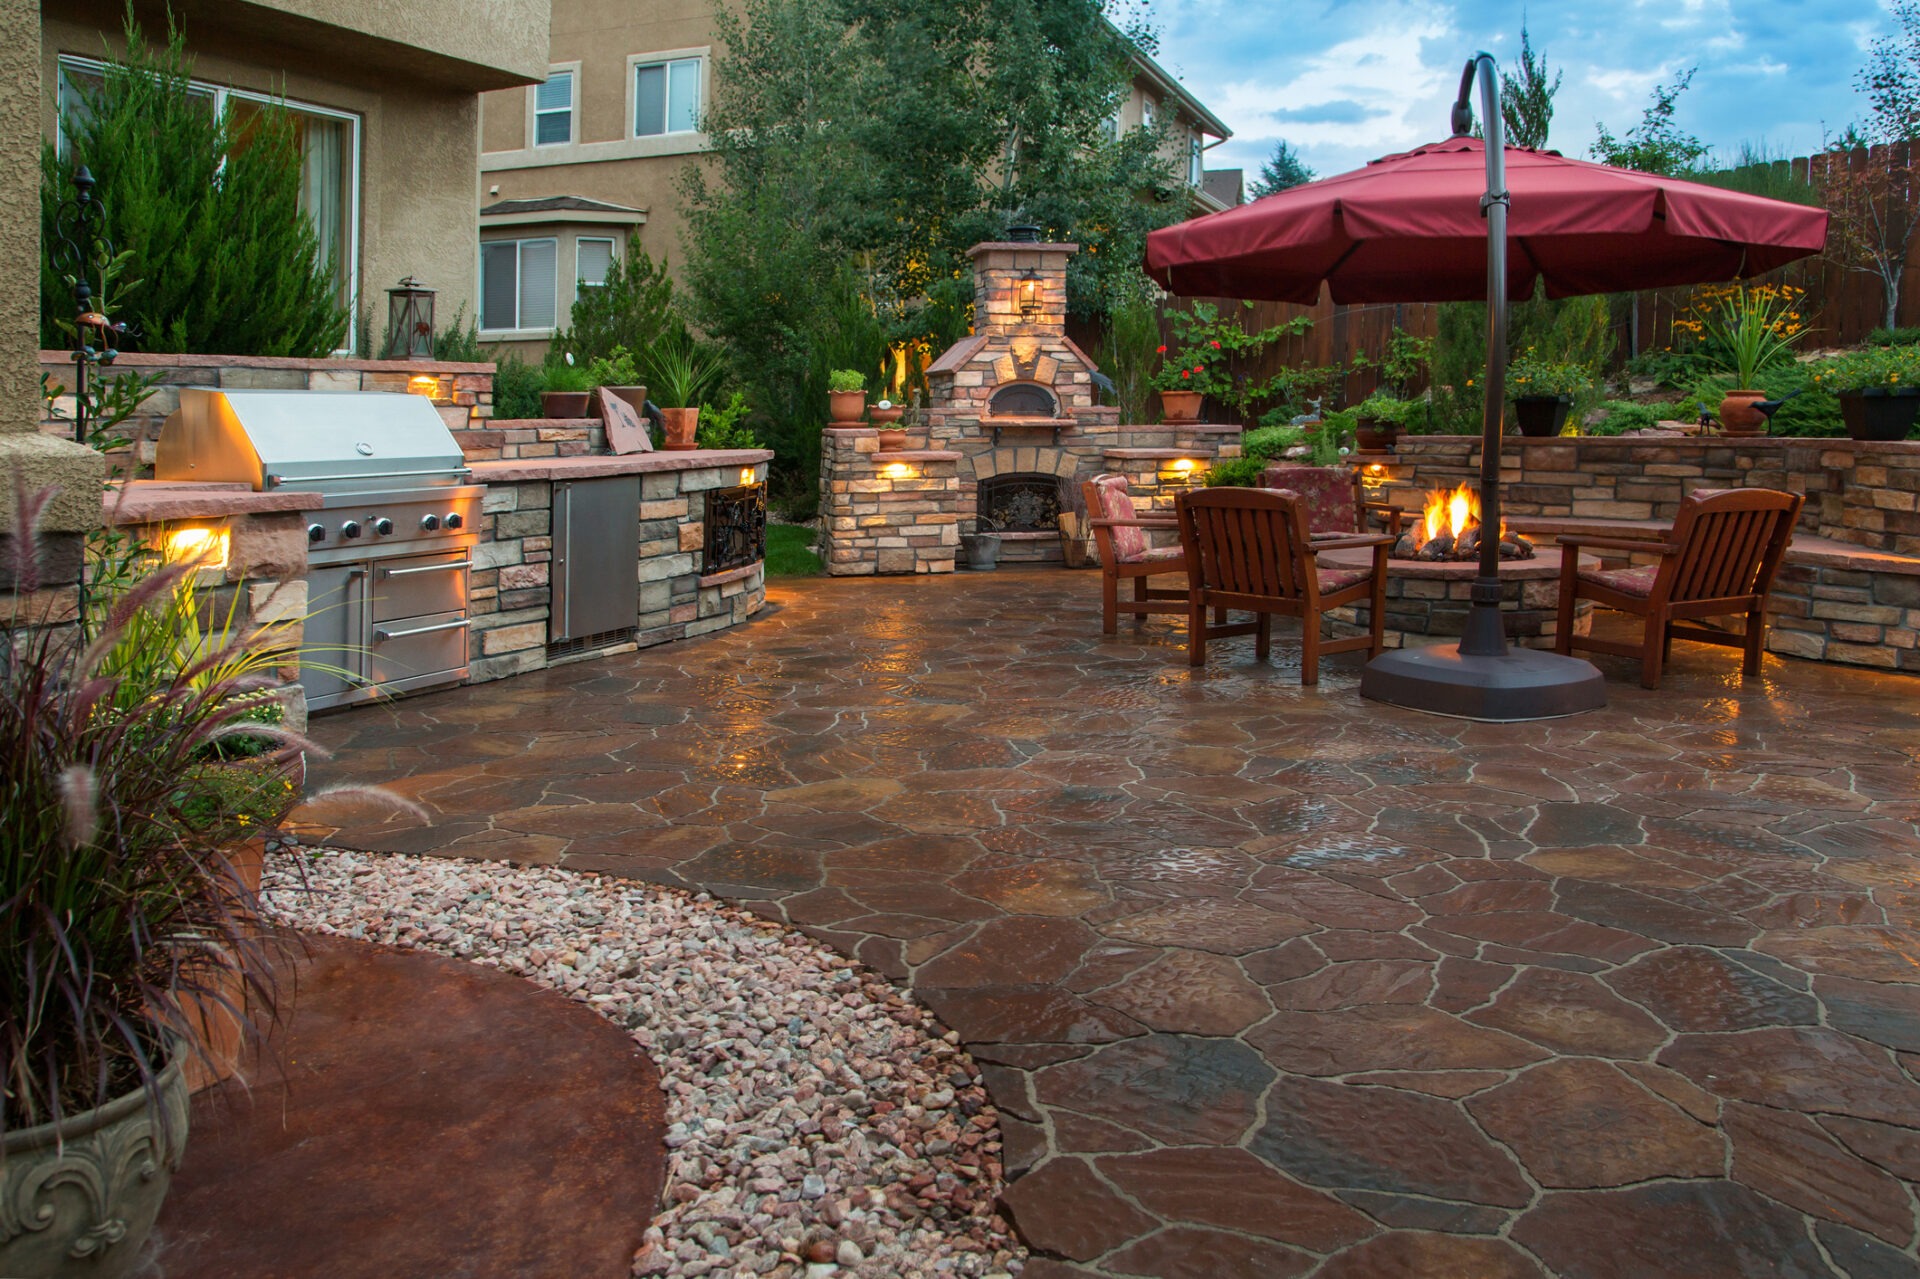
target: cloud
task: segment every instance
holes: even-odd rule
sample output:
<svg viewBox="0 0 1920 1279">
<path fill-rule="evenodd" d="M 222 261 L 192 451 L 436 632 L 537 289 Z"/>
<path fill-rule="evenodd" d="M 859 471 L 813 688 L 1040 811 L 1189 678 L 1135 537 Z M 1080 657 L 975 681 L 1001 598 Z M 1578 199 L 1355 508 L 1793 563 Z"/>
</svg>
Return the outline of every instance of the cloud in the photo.
<svg viewBox="0 0 1920 1279">
<path fill-rule="evenodd" d="M 1303 107 L 1278 109 L 1269 113 L 1274 120 L 1301 123 L 1356 124 L 1372 118 L 1377 114 L 1375 110 L 1357 101 L 1343 100 Z"/>
</svg>

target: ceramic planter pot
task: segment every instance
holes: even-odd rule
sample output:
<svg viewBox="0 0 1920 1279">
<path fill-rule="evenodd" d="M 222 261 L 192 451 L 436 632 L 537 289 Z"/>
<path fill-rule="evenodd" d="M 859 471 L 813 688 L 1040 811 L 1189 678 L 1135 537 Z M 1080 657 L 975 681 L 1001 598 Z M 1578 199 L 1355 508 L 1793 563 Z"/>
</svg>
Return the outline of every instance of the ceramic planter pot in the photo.
<svg viewBox="0 0 1920 1279">
<path fill-rule="evenodd" d="M 983 571 L 997 568 L 997 558 L 1001 548 L 1001 537 L 994 533 L 962 534 L 960 539 L 969 569 Z"/>
<path fill-rule="evenodd" d="M 830 392 L 830 419 L 833 424 L 840 425 L 857 424 L 865 413 L 866 397 L 865 390 L 860 391 Z"/>
<path fill-rule="evenodd" d="M 1872 390 L 1843 393 L 1837 396 L 1849 438 L 1865 441 L 1898 441 L 1908 437 L 1920 412 L 1920 389 L 1902 389 L 1897 391 Z"/>
<path fill-rule="evenodd" d="M 542 392 L 542 413 L 546 418 L 560 419 L 583 418 L 589 415 L 591 400 L 591 392 L 550 392 Z"/>
<path fill-rule="evenodd" d="M 691 408 L 661 408 L 663 427 L 663 449 L 667 451 L 684 451 L 696 448 L 696 438 L 699 410 L 698 406 Z"/>
<path fill-rule="evenodd" d="M 1548 438 L 1558 436 L 1563 428 L 1572 406 L 1572 396 L 1532 396 L 1518 397 L 1513 401 L 1515 421 L 1522 436 L 1534 438 Z"/>
<path fill-rule="evenodd" d="M 1392 451 L 1397 440 L 1398 424 L 1364 417 L 1356 420 L 1355 432 L 1357 448 L 1363 451 L 1381 452 Z"/>
<path fill-rule="evenodd" d="M 906 448 L 909 434 L 904 430 L 883 428 L 878 431 L 878 447 L 880 452 L 896 452 Z"/>
<path fill-rule="evenodd" d="M 605 386 L 598 388 L 601 395 L 613 395 L 628 404 L 638 415 L 645 416 L 645 405 L 649 388 L 644 385 L 631 385 L 629 386 Z"/>
<path fill-rule="evenodd" d="M 119 1279 L 132 1273 L 186 1147 L 190 1097 L 177 1052 L 159 1076 L 157 1107 L 150 1106 L 148 1094 L 141 1089 L 55 1124 L 8 1132 L 4 1138 L 0 1178 L 0 1275 L 31 1279 Z"/>
<path fill-rule="evenodd" d="M 1752 405 L 1768 398 L 1765 391 L 1754 389 L 1737 389 L 1728 392 L 1719 405 L 1718 415 L 1723 434 L 1734 437 L 1754 437 L 1766 434 L 1769 423 L 1767 417 Z"/>
<path fill-rule="evenodd" d="M 882 427 L 900 421 L 904 415 L 906 409 L 898 404 L 886 408 L 876 407 L 869 410 L 868 419 L 873 426 Z"/>
<path fill-rule="evenodd" d="M 1183 391 L 1160 391 L 1164 420 L 1176 422 L 1195 422 L 1199 420 L 1204 396 L 1201 392 Z"/>
</svg>

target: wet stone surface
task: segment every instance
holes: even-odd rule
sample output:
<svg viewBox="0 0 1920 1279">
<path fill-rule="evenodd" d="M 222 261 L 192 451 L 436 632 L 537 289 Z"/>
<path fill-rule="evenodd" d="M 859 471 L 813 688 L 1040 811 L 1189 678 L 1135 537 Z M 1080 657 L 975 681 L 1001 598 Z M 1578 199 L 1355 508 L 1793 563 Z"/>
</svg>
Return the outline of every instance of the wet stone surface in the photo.
<svg viewBox="0 0 1920 1279">
<path fill-rule="evenodd" d="M 1742 681 L 1734 653 L 1677 643 L 1664 688 L 1649 692 L 1610 661 L 1607 710 L 1529 725 L 1473 725 L 1362 702 L 1354 655 L 1327 660 L 1318 688 L 1303 688 L 1284 625 L 1267 666 L 1253 661 L 1251 639 L 1224 642 L 1190 675 L 1175 621 L 1101 637 L 1094 575 L 1004 571 L 942 579 L 775 583 L 768 612 L 736 632 L 316 720 L 316 783 L 382 782 L 421 802 L 429 822 L 333 804 L 306 815 L 336 845 L 575 866 L 707 890 L 806 931 L 911 987 L 987 1066 L 1013 1178 L 1005 1208 L 1036 1253 L 1028 1276 L 1684 1279 L 1920 1276 L 1915 1243 L 1920 1137 L 1920 681 L 1768 657 L 1762 676 Z"/>
</svg>

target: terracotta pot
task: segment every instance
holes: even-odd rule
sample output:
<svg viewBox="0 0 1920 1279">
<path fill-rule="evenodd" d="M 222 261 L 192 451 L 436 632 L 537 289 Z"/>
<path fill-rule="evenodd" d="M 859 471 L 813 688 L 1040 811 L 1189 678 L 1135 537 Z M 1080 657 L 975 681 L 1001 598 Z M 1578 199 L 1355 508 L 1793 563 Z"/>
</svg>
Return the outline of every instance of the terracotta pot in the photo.
<svg viewBox="0 0 1920 1279">
<path fill-rule="evenodd" d="M 557 392 L 549 391 L 541 393 L 543 417 L 557 419 L 585 418 L 590 414 L 591 392 Z"/>
<path fill-rule="evenodd" d="M 1369 418 L 1358 418 L 1356 422 L 1355 431 L 1357 448 L 1363 451 L 1381 452 L 1392 451 L 1397 439 L 1398 424 Z"/>
<path fill-rule="evenodd" d="M 1723 433 L 1728 436 L 1741 437 L 1754 437 L 1766 434 L 1769 424 L 1768 418 L 1752 405 L 1768 398 L 1766 391 L 1754 389 L 1737 389 L 1728 392 L 1719 405 L 1719 419 Z"/>
<path fill-rule="evenodd" d="M 695 449 L 699 410 L 698 406 L 691 408 L 664 408 L 660 410 L 663 422 L 664 451 L 683 451 Z"/>
<path fill-rule="evenodd" d="M 880 452 L 893 452 L 905 449 L 907 445 L 908 435 L 905 430 L 893 429 L 880 429 L 878 433 L 878 446 Z"/>
<path fill-rule="evenodd" d="M 628 404 L 635 412 L 645 418 L 645 405 L 649 388 L 643 384 L 630 386 L 604 386 L 599 388 L 599 392 L 602 396 L 611 394 Z"/>
<path fill-rule="evenodd" d="M 871 424 L 877 427 L 897 422 L 904 416 L 905 410 L 903 406 L 896 405 L 886 408 L 875 407 L 869 410 L 868 417 Z"/>
<path fill-rule="evenodd" d="M 1905 389 L 1891 392 L 1877 390 L 1843 393 L 1837 396 L 1849 438 L 1865 441 L 1894 441 L 1907 439 L 1920 412 L 1920 390 Z"/>
<path fill-rule="evenodd" d="M 866 403 L 866 391 L 830 392 L 830 420 L 835 425 L 848 425 L 858 423 L 864 415 Z"/>
<path fill-rule="evenodd" d="M 1195 422 L 1199 420 L 1204 396 L 1201 392 L 1181 391 L 1160 391 L 1164 419 L 1175 422 Z"/>
<path fill-rule="evenodd" d="M 1558 436 L 1563 428 L 1572 404 L 1571 396 L 1530 396 L 1518 397 L 1513 401 L 1515 421 L 1522 436 L 1534 438 L 1548 438 Z"/>
</svg>

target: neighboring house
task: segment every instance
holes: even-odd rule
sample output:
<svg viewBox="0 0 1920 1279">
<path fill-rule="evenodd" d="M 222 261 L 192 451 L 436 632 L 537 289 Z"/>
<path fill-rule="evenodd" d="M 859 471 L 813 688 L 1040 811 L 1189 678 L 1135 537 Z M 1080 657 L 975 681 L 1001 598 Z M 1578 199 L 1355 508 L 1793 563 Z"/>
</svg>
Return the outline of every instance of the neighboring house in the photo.
<svg viewBox="0 0 1920 1279">
<path fill-rule="evenodd" d="M 630 230 L 650 256 L 673 267 L 682 251 L 677 181 L 688 160 L 708 147 L 698 125 L 710 95 L 715 42 L 712 0 L 553 0 L 549 73 L 544 84 L 482 95 L 480 263 L 481 337 L 532 359 L 541 355 L 554 332 L 565 327 L 579 289 L 600 283 L 607 263 L 622 253 Z M 1114 130 L 1136 127 L 1172 112 L 1169 146 L 1186 180 L 1188 217 L 1229 207 L 1208 182 L 1204 152 L 1231 135 L 1226 125 L 1145 54 L 1138 54 L 1132 88 L 1113 119 Z"/>
<path fill-rule="evenodd" d="M 384 331 L 388 288 L 409 275 L 438 290 L 438 316 L 444 323 L 463 303 L 473 316 L 477 299 L 474 162 L 480 147 L 479 93 L 495 89 L 514 93 L 548 76 L 549 0 L 489 0 L 482 23 L 467 0 L 177 0 L 171 10 L 184 29 L 196 81 L 203 83 L 213 109 L 241 113 L 283 97 L 300 127 L 305 158 L 302 205 L 340 265 L 340 286 L 359 326 L 371 314 L 371 332 L 354 336 L 377 345 Z M 77 84 L 99 75 L 100 59 L 123 49 L 124 0 L 63 0 L 42 6 L 41 43 L 45 138 L 59 138 L 59 104 L 71 105 Z M 166 38 L 168 7 L 138 0 L 135 11 L 150 42 Z"/>
</svg>

